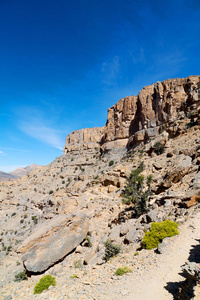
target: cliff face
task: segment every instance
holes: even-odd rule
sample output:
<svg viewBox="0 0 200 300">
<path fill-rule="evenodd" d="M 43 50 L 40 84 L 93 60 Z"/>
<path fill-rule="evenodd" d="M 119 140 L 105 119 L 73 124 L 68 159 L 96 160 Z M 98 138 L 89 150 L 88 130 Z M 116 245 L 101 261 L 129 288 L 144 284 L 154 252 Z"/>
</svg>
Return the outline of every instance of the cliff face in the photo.
<svg viewBox="0 0 200 300">
<path fill-rule="evenodd" d="M 133 147 L 139 143 L 148 141 L 149 139 L 154 137 L 164 128 L 168 130 L 169 134 L 175 135 L 183 129 L 183 125 L 188 121 L 188 113 L 194 114 L 198 119 L 198 112 L 200 101 L 200 88 L 199 84 L 200 80 L 200 76 L 189 76 L 189 77 L 181 79 L 180 78 L 170 79 L 147 86 L 142 89 L 137 96 L 132 96 L 126 97 L 120 100 L 108 110 L 108 115 L 105 127 L 89 129 L 84 129 L 71 133 L 66 139 L 66 141 L 64 153 L 83 148 L 91 149 L 99 142 L 102 146 L 103 150 L 115 147 L 125 147 L 123 146 Z M 112 146 L 108 147 L 110 142 Z"/>
<path fill-rule="evenodd" d="M 77 153 L 79 154 L 84 150 L 92 151 L 95 147 L 99 147 L 99 144 L 102 136 L 104 132 L 104 127 L 96 127 L 94 128 L 90 128 L 82 129 L 75 131 L 74 131 L 67 136 L 64 149 L 64 154 L 71 152 Z"/>
</svg>

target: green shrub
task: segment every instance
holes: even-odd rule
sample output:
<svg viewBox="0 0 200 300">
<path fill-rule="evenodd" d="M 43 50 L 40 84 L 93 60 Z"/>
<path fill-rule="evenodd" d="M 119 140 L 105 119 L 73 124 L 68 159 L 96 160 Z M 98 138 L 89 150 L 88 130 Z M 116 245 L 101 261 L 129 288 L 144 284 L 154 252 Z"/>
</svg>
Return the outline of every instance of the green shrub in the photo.
<svg viewBox="0 0 200 300">
<path fill-rule="evenodd" d="M 130 205 L 131 204 L 131 200 L 129 198 L 127 199 L 122 199 L 122 203 L 126 205 Z"/>
<path fill-rule="evenodd" d="M 119 268 L 115 271 L 115 275 L 121 276 L 127 273 L 133 272 L 132 271 L 132 270 L 126 266 Z"/>
<path fill-rule="evenodd" d="M 89 236 L 87 235 L 85 238 L 87 248 L 88 247 L 92 247 L 92 244 Z"/>
<path fill-rule="evenodd" d="M 178 234 L 179 233 L 177 229 L 178 225 L 177 223 L 170 220 L 166 220 L 162 222 L 153 222 L 151 225 L 151 230 L 145 233 L 142 243 L 142 247 L 146 249 L 150 249 L 157 248 L 158 244 L 162 242 L 162 240 L 166 237 L 170 237 Z"/>
<path fill-rule="evenodd" d="M 147 180 L 146 181 L 148 186 L 150 186 L 151 183 L 153 178 L 152 174 L 151 174 L 147 176 Z"/>
<path fill-rule="evenodd" d="M 15 279 L 14 280 L 15 282 L 19 282 L 23 280 L 28 280 L 28 277 L 27 277 L 25 269 L 23 271 L 18 273 L 18 274 L 15 275 Z"/>
<path fill-rule="evenodd" d="M 34 294 L 41 294 L 43 290 L 47 290 L 51 285 L 54 286 L 56 285 L 56 281 L 54 276 L 53 278 L 51 275 L 47 275 L 43 276 L 40 280 L 35 286 L 34 290 Z"/>
<path fill-rule="evenodd" d="M 164 144 L 163 146 L 160 142 L 156 142 L 154 146 L 154 152 L 158 155 L 160 155 L 164 153 Z"/>
<path fill-rule="evenodd" d="M 49 192 L 49 196 L 51 194 L 53 194 L 53 190 L 50 190 Z"/>
<path fill-rule="evenodd" d="M 194 120 L 190 120 L 192 121 L 188 123 L 186 123 L 186 128 L 188 129 L 196 125 L 196 121 L 195 123 Z"/>
<path fill-rule="evenodd" d="M 32 219 L 35 225 L 38 223 L 38 220 L 36 216 L 32 216 Z"/>
<path fill-rule="evenodd" d="M 111 166 L 115 163 L 114 162 L 112 159 L 109 163 L 109 166 Z"/>
<path fill-rule="evenodd" d="M 119 252 L 120 254 L 121 248 L 121 246 L 116 244 L 114 244 L 109 240 L 108 240 L 104 243 L 105 249 L 105 253 L 103 259 L 107 262 L 111 257 L 116 256 Z"/>
<path fill-rule="evenodd" d="M 74 268 L 79 268 L 80 270 L 83 266 L 82 262 L 79 258 L 79 260 L 76 260 L 72 263 L 74 264 Z"/>
<path fill-rule="evenodd" d="M 72 275 L 69 277 L 73 279 L 74 278 L 78 278 L 78 275 L 76 274 Z"/>
<path fill-rule="evenodd" d="M 144 176 L 139 174 L 143 171 L 144 167 L 144 166 L 143 162 L 141 162 L 137 169 L 132 170 L 131 174 L 130 175 L 127 179 L 127 183 L 125 188 L 122 194 L 123 198 L 122 201 L 123 203 L 128 205 L 132 203 L 134 204 L 134 207 L 135 217 L 139 217 L 140 216 L 148 211 L 146 202 L 151 193 L 151 189 L 150 185 L 152 180 L 152 175 L 147 176 L 147 181 L 148 189 L 144 191 Z"/>
<path fill-rule="evenodd" d="M 12 248 L 12 246 L 11 245 L 7 247 L 7 250 L 6 255 L 8 255 Z"/>
</svg>

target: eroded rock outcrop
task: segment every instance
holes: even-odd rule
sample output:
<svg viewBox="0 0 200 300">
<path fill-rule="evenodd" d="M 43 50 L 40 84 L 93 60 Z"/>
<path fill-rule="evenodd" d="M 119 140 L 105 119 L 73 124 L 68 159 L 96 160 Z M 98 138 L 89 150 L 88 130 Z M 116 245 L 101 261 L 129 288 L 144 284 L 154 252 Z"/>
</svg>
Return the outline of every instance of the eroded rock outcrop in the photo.
<svg viewBox="0 0 200 300">
<path fill-rule="evenodd" d="M 84 239 L 88 231 L 89 224 L 84 213 L 73 215 L 74 214 L 65 215 L 60 215 L 51 219 L 36 227 L 34 232 L 23 242 L 21 246 L 17 251 L 22 254 L 22 260 L 27 270 L 35 273 L 42 272 L 63 258 L 81 243 Z"/>
<path fill-rule="evenodd" d="M 98 147 L 104 131 L 104 127 L 97 127 L 93 128 L 87 128 L 74 131 L 67 136 L 65 145 L 63 153 L 65 154 L 69 152 L 76 152 L 80 154 L 84 150 L 92 150 L 96 147 Z"/>
<path fill-rule="evenodd" d="M 186 122 L 188 122 L 188 118 L 198 123 L 200 107 L 199 105 L 200 101 L 199 84 L 200 80 L 200 76 L 188 76 L 190 77 L 179 79 L 181 78 L 170 79 L 147 86 L 142 89 L 137 96 L 131 96 L 121 99 L 114 105 L 108 109 L 108 113 L 106 125 L 100 128 L 84 129 L 72 132 L 66 139 L 64 154 L 73 151 L 90 150 L 97 146 L 101 143 L 103 152 L 107 152 L 114 148 L 130 148 L 134 147 L 142 142 L 146 143 L 148 140 L 153 138 L 165 128 L 171 136 L 175 136 L 179 134 L 184 130 Z"/>
</svg>

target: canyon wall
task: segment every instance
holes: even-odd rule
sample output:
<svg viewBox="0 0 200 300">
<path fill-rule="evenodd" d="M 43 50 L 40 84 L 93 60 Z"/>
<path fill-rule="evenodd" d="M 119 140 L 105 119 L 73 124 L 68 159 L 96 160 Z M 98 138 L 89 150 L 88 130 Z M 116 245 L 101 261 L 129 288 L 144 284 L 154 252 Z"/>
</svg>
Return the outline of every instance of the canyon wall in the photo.
<svg viewBox="0 0 200 300">
<path fill-rule="evenodd" d="M 142 142 L 145 143 L 150 139 L 154 137 L 164 129 L 168 131 L 170 135 L 176 135 L 183 130 L 185 123 L 190 121 L 192 116 L 198 121 L 199 115 L 200 93 L 200 76 L 188 76 L 190 77 L 179 79 L 181 78 L 170 79 L 147 86 L 142 89 L 137 96 L 129 96 L 119 100 L 115 105 L 108 109 L 107 121 L 104 127 L 88 129 L 82 129 L 71 133 L 66 139 L 64 153 L 75 151 L 81 151 L 81 149 L 91 149 L 101 144 L 103 151 L 112 149 L 114 147 L 126 147 L 131 148 Z"/>
</svg>

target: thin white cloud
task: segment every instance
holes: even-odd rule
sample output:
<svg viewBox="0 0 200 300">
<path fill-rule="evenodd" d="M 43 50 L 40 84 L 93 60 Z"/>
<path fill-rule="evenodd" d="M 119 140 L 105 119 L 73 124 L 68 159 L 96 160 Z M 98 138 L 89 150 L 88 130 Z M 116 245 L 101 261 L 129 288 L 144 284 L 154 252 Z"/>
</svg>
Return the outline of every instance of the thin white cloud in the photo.
<svg viewBox="0 0 200 300">
<path fill-rule="evenodd" d="M 32 152 L 27 150 L 22 149 L 10 148 L 4 147 L 0 147 L 0 149 L 9 150 L 14 151 L 27 152 Z M 1 150 L 0 153 L 2 152 Z"/>
<path fill-rule="evenodd" d="M 5 155 L 7 154 L 2 151 L 0 151 L 0 155 L 6 156 Z"/>
<path fill-rule="evenodd" d="M 20 125 L 20 129 L 26 134 L 32 137 L 48 144 L 58 149 L 62 150 L 63 148 L 63 142 L 59 136 L 58 135 L 58 131 L 43 124 L 36 122 L 38 123 L 31 123 L 27 121 L 21 121 Z"/>
<path fill-rule="evenodd" d="M 102 65 L 101 71 L 103 76 L 103 80 L 102 80 L 104 84 L 109 85 L 114 85 L 116 81 L 120 71 L 120 66 L 119 57 L 117 56 L 115 56 L 111 62 L 104 62 Z"/>
<path fill-rule="evenodd" d="M 60 130 L 55 129 L 51 122 L 51 117 L 48 115 L 45 116 L 46 111 L 43 111 L 39 109 L 32 107 L 23 107 L 19 113 L 18 112 L 19 118 L 19 125 L 18 125 L 20 130 L 29 136 L 45 143 L 53 147 L 58 149 L 63 150 L 64 142 L 65 141 L 61 138 L 61 134 Z"/>
</svg>

